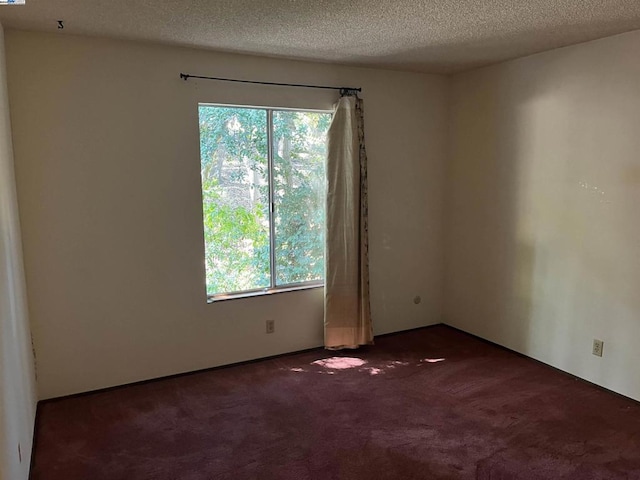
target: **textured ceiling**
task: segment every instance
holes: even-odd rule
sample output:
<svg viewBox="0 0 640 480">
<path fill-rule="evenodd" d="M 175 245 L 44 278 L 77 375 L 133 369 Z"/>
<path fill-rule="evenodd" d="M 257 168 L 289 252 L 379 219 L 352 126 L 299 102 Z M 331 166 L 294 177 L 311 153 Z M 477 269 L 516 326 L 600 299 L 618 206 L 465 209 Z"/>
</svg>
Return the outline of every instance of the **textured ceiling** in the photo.
<svg viewBox="0 0 640 480">
<path fill-rule="evenodd" d="M 227 51 L 357 65 L 440 73 L 451 73 L 563 46 L 640 28 L 640 0 L 315 0 L 27 0 L 24 6 L 0 6 L 0 21 L 6 28 L 57 31 L 57 20 L 64 20 L 65 28 L 62 34 L 83 34 L 152 41 Z"/>
</svg>

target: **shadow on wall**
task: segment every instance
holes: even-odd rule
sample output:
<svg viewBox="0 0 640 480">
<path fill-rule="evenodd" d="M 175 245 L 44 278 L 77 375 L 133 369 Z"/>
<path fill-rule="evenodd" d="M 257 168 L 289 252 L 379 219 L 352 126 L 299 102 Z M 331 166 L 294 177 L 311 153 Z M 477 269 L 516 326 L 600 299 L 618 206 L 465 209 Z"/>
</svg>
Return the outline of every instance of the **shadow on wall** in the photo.
<svg viewBox="0 0 640 480">
<path fill-rule="evenodd" d="M 634 57 L 639 37 L 635 34 L 611 38 L 519 60 L 453 77 L 451 160 L 448 173 L 447 229 L 448 243 L 445 286 L 446 322 L 634 398 L 640 390 L 640 380 L 625 367 L 640 359 L 632 339 L 639 333 L 640 298 L 635 291 L 640 280 L 640 256 L 636 255 L 640 237 L 637 207 L 640 197 L 638 114 L 640 103 L 637 80 L 640 65 L 626 60 Z M 611 345 L 610 354 L 597 363 L 591 355 L 591 341 L 598 337 Z"/>
<path fill-rule="evenodd" d="M 507 71 L 498 76 L 490 70 L 482 70 L 470 79 L 464 75 L 454 79 L 454 90 L 472 94 L 453 95 L 452 132 L 457 140 L 452 143 L 452 159 L 448 173 L 448 247 L 446 278 L 446 322 L 486 338 L 497 340 L 515 350 L 526 351 L 530 341 L 529 334 L 533 311 L 536 271 L 540 261 L 540 253 L 530 227 L 526 224 L 528 204 L 526 200 L 529 174 L 520 160 L 529 135 L 527 118 L 530 107 L 546 95 L 543 83 L 518 83 L 517 100 Z"/>
<path fill-rule="evenodd" d="M 584 25 L 578 22 L 569 22 L 565 17 L 556 19 L 559 24 L 544 27 L 525 25 L 520 25 L 517 31 L 495 35 L 486 35 L 478 38 L 465 36 L 458 38 L 446 38 L 445 44 L 425 46 L 409 49 L 403 46 L 387 45 L 388 54 L 380 59 L 387 65 L 394 65 L 401 69 L 420 72 L 425 71 L 424 58 L 430 59 L 428 72 L 448 74 L 475 69 L 540 52 L 544 52 L 564 46 L 577 44 L 618 34 L 638 30 L 638 20 L 629 16 L 624 12 L 619 12 L 619 17 L 615 20 L 598 23 L 598 30 L 591 30 L 589 36 L 585 38 Z M 518 10 L 529 8 L 525 2 L 520 5 L 514 5 L 511 13 L 516 19 L 519 14 Z M 478 9 L 477 16 L 485 15 L 484 6 L 479 3 L 468 7 Z M 367 63 L 368 57 L 356 57 L 351 60 Z M 360 45 L 352 45 L 356 51 L 364 47 L 364 43 Z M 462 70 L 460 65 L 466 65 Z"/>
</svg>

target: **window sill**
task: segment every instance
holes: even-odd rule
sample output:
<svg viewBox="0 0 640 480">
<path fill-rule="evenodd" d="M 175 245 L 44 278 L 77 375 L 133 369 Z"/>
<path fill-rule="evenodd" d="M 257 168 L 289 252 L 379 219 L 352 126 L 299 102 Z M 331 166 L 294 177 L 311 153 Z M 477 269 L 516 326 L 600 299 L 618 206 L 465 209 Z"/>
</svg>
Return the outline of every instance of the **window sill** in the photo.
<svg viewBox="0 0 640 480">
<path fill-rule="evenodd" d="M 242 299 L 265 296 L 281 293 L 291 292 L 321 288 L 324 288 L 324 283 L 319 284 L 310 284 L 304 285 L 288 286 L 277 288 L 270 288 L 252 291 L 224 294 L 211 295 L 207 297 L 207 303 L 210 304 L 229 300 Z"/>
</svg>

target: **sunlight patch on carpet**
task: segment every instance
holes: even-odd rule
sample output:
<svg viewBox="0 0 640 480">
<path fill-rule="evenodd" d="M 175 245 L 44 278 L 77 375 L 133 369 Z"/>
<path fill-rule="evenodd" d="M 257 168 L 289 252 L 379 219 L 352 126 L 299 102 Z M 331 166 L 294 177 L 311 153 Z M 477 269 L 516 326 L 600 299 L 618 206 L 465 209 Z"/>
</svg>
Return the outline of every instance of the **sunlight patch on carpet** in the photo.
<svg viewBox="0 0 640 480">
<path fill-rule="evenodd" d="M 419 361 L 426 363 L 437 363 L 445 361 L 445 358 L 426 358 Z"/>
<path fill-rule="evenodd" d="M 337 370 L 341 370 L 355 368 L 360 367 L 367 363 L 366 361 L 358 358 L 348 357 L 330 357 L 332 358 L 323 359 L 312 362 L 312 364 L 321 366 L 325 368 Z"/>
</svg>

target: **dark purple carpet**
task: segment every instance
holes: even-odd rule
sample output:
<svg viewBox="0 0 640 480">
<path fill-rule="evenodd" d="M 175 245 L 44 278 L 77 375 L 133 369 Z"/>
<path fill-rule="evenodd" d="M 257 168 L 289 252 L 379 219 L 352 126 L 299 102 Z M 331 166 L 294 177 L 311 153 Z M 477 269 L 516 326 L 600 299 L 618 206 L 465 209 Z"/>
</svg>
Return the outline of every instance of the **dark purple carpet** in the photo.
<svg viewBox="0 0 640 480">
<path fill-rule="evenodd" d="M 640 479 L 640 405 L 505 350 L 444 326 L 438 326 L 376 339 L 376 346 L 349 353 L 315 351 L 44 403 L 39 406 L 36 448 L 32 476 L 35 480 L 87 480 L 336 479 L 577 479 Z"/>
</svg>

